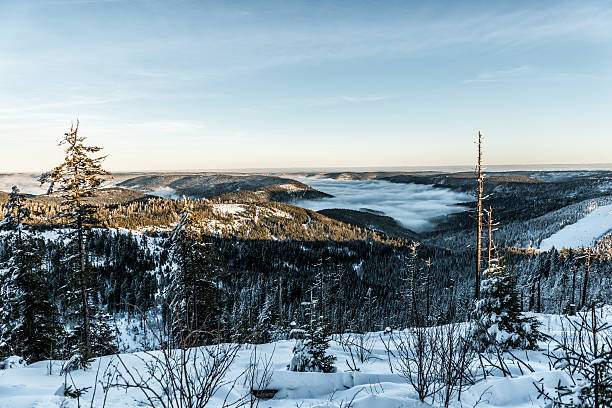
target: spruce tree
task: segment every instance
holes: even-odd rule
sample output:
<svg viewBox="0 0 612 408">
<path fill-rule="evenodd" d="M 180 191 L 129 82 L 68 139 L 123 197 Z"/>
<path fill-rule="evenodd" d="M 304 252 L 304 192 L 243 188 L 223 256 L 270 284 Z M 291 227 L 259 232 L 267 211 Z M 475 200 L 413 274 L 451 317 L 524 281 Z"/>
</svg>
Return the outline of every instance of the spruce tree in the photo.
<svg viewBox="0 0 612 408">
<path fill-rule="evenodd" d="M 9 195 L 9 200 L 5 207 L 4 219 L 0 223 L 0 227 L 16 231 L 16 238 L 19 242 L 22 237 L 23 222 L 30 214 L 30 210 L 26 207 L 24 198 L 17 186 L 13 186 L 10 194 Z"/>
<path fill-rule="evenodd" d="M 297 340 L 293 350 L 294 354 L 289 366 L 289 371 L 306 372 L 320 372 L 329 373 L 337 371 L 333 364 L 336 359 L 334 356 L 327 354 L 331 333 L 331 328 L 329 323 L 325 317 L 321 315 L 317 315 L 315 307 L 316 303 L 313 301 L 311 292 L 310 310 L 308 312 L 309 323 L 303 329 L 299 331 L 301 335 Z"/>
<path fill-rule="evenodd" d="M 221 291 L 219 285 L 219 281 L 222 275 L 222 270 L 218 258 L 214 252 L 211 244 L 206 241 L 199 226 L 197 214 L 192 212 L 191 204 L 185 199 L 185 210 L 171 238 L 171 255 L 176 267 L 171 276 L 167 294 L 167 304 L 169 308 L 169 321 L 175 341 L 185 341 L 189 335 L 189 340 L 193 345 L 202 344 L 211 339 L 213 332 L 219 332 L 220 317 L 222 312 L 221 303 Z"/>
<path fill-rule="evenodd" d="M 260 344 L 267 343 L 271 341 L 273 337 L 274 328 L 272 324 L 271 308 L 273 303 L 268 295 L 258 315 L 256 324 L 252 331 L 253 332 L 250 341 L 256 344 Z"/>
<path fill-rule="evenodd" d="M 475 320 L 472 328 L 472 332 L 475 348 L 481 351 L 499 349 L 503 351 L 511 349 L 538 349 L 537 342 L 542 336 L 538 329 L 539 323 L 535 317 L 529 317 L 522 314 L 519 294 L 516 289 L 516 278 L 507 267 L 497 260 L 493 259 L 489 268 L 485 270 L 481 288 L 481 298 L 476 301 L 473 315 Z"/>
<path fill-rule="evenodd" d="M 68 229 L 67 238 L 69 240 L 68 251 L 63 261 L 68 264 L 72 271 L 70 286 L 78 297 L 79 322 L 78 352 L 84 367 L 93 354 L 92 346 L 91 313 L 91 300 L 89 296 L 89 277 L 90 271 L 86 246 L 87 234 L 93 226 L 97 225 L 96 214 L 96 207 L 84 200 L 93 195 L 103 181 L 102 176 L 109 174 L 101 165 L 106 156 L 98 157 L 90 157 L 100 151 L 101 147 L 84 145 L 85 138 L 78 135 L 79 125 L 78 119 L 75 126 L 71 126 L 70 131 L 64 134 L 59 145 L 66 146 L 64 161 L 50 172 L 41 176 L 41 183 L 50 183 L 48 193 L 58 192 L 63 199 L 62 207 L 57 216 L 64 221 L 64 226 Z"/>
<path fill-rule="evenodd" d="M 22 259 L 16 263 L 14 282 L 19 291 L 19 295 L 15 304 L 17 310 L 18 322 L 11 335 L 13 343 L 18 344 L 19 354 L 25 358 L 29 363 L 40 360 L 53 358 L 61 344 L 63 335 L 63 330 L 60 324 L 57 307 L 52 298 L 49 283 L 49 271 L 44 267 L 42 249 L 36 245 L 32 239 L 28 238 L 22 243 Z"/>
<path fill-rule="evenodd" d="M 0 324 L 2 329 L 0 333 L 0 343 L 5 344 L 3 354 L 7 353 L 20 355 L 29 363 L 53 357 L 54 353 L 61 341 L 62 330 L 59 321 L 57 308 L 52 299 L 49 282 L 49 271 L 44 267 L 42 246 L 25 231 L 23 221 L 28 215 L 23 198 L 16 186 L 12 188 L 2 226 L 11 230 L 11 234 L 8 240 L 8 250 L 12 255 L 5 266 L 0 282 L 2 286 L 0 301 Z"/>
</svg>

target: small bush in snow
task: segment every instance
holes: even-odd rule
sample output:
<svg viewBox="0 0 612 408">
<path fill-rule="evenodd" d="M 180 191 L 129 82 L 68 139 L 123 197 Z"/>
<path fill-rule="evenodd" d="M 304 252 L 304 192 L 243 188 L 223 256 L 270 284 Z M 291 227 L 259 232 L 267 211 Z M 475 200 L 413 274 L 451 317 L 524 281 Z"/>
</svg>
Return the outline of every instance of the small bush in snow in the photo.
<svg viewBox="0 0 612 408">
<path fill-rule="evenodd" d="M 14 368 L 26 366 L 25 361 L 22 357 L 18 356 L 12 356 L 0 362 L 0 370 L 4 370 Z"/>
<path fill-rule="evenodd" d="M 79 352 L 75 352 L 62 366 L 61 371 L 62 374 L 66 374 L 80 369 L 85 369 L 89 368 L 94 358 L 86 358 L 83 354 Z"/>
<path fill-rule="evenodd" d="M 313 319 L 304 331 L 303 335 L 303 339 L 298 339 L 293 350 L 294 354 L 289 366 L 289 371 L 308 372 L 321 372 L 328 373 L 335 372 L 336 368 L 333 365 L 336 359 L 335 357 L 327 354 L 326 352 L 329 346 L 330 336 L 329 324 L 321 317 Z"/>
<path fill-rule="evenodd" d="M 563 370 L 568 374 L 569 382 L 565 383 L 559 382 L 554 394 L 547 392 L 542 384 L 535 384 L 540 396 L 554 407 L 612 407 L 612 326 L 597 316 L 595 305 L 591 305 L 591 311 L 580 313 L 577 319 L 567 319 L 567 325 L 563 326 L 561 338 L 547 336 L 553 344 L 553 351 L 547 353 L 554 368 Z"/>
</svg>

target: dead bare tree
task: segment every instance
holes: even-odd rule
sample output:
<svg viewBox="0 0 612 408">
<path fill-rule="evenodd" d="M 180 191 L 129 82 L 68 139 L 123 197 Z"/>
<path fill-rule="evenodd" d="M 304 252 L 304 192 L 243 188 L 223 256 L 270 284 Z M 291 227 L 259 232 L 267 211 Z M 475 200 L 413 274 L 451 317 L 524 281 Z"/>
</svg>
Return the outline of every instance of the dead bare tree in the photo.
<svg viewBox="0 0 612 408">
<path fill-rule="evenodd" d="M 437 377 L 439 365 L 438 357 L 436 351 L 439 347 L 440 339 L 427 328 L 423 327 L 416 327 L 392 335 L 391 340 L 397 352 L 398 357 L 395 362 L 396 369 L 414 388 L 418 395 L 420 401 L 425 402 L 426 399 L 434 397 L 439 391 L 441 387 Z"/>
<path fill-rule="evenodd" d="M 433 329 L 438 340 L 437 356 L 438 360 L 438 380 L 441 385 L 437 397 L 438 402 L 448 408 L 455 397 L 460 401 L 462 392 L 465 387 L 469 387 L 475 383 L 473 362 L 475 357 L 475 352 L 470 342 L 467 330 L 455 324 L 451 324 Z"/>
<path fill-rule="evenodd" d="M 432 266 L 431 257 L 428 257 L 426 264 L 427 268 L 426 285 L 426 304 L 425 319 L 425 323 L 428 327 L 431 323 L 430 309 L 431 299 L 430 289 L 431 283 L 431 270 Z"/>
<path fill-rule="evenodd" d="M 475 171 L 477 187 L 476 188 L 477 206 L 476 210 L 477 214 L 476 249 L 477 255 L 475 277 L 475 290 L 474 295 L 475 299 L 480 299 L 480 287 L 482 255 L 482 238 L 483 216 L 484 183 L 485 176 L 482 171 L 482 135 L 480 131 L 478 133 L 478 150 L 477 163 Z"/>
<path fill-rule="evenodd" d="M 245 401 L 244 405 L 250 408 L 258 407 L 261 400 L 273 398 L 277 391 L 269 388 L 272 379 L 273 367 L 273 358 L 275 349 L 269 354 L 259 354 L 257 345 L 255 345 L 251 353 L 249 364 L 245 377 L 244 386 L 249 389 L 249 394 Z"/>
<path fill-rule="evenodd" d="M 588 283 L 590 271 L 591 263 L 591 248 L 587 246 L 586 256 L 585 254 L 586 259 L 586 263 L 584 275 L 583 280 L 583 284 L 581 300 L 581 308 L 584 308 L 586 304 L 587 297 Z"/>
<path fill-rule="evenodd" d="M 360 365 L 366 363 L 376 357 L 374 356 L 372 352 L 375 342 L 374 338 L 369 333 L 348 333 L 338 337 L 338 342 L 341 346 L 344 352 L 348 353 L 350 357 L 350 362 L 348 358 L 345 361 L 350 371 L 360 371 Z"/>
<path fill-rule="evenodd" d="M 433 328 L 418 327 L 392 335 L 389 344 L 393 344 L 396 351 L 396 357 L 393 364 L 395 368 L 415 389 L 421 401 L 448 407 L 456 397 L 460 402 L 462 391 L 476 383 L 476 354 L 471 342 L 467 328 L 452 324 Z M 389 353 L 391 349 L 385 344 Z"/>
<path fill-rule="evenodd" d="M 140 309 L 135 308 L 141 315 L 150 332 L 160 346 L 160 350 L 144 352 L 132 355 L 137 364 L 127 361 L 125 356 L 116 353 L 112 365 L 114 369 L 113 380 L 107 387 L 129 390 L 134 389 L 140 391 L 143 399 L 139 403 L 144 406 L 168 408 L 202 408 L 210 405 L 214 395 L 221 400 L 221 406 L 216 399 L 215 406 L 224 407 L 236 407 L 246 405 L 247 394 L 236 397 L 234 391 L 240 378 L 244 376 L 244 372 L 234 378 L 228 378 L 228 372 L 242 346 L 238 344 L 215 343 L 201 346 L 203 338 L 218 339 L 215 333 L 207 332 L 205 328 L 181 328 L 179 336 L 166 329 L 160 322 L 153 325 Z M 180 319 L 176 316 L 177 324 L 181 324 Z"/>
</svg>

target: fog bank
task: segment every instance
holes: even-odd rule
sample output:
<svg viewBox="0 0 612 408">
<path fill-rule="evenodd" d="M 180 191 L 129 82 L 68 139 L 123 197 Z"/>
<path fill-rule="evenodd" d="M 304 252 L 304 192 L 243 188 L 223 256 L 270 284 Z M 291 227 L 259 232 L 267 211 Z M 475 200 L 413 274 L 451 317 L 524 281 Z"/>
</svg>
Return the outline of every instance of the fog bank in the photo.
<svg viewBox="0 0 612 408">
<path fill-rule="evenodd" d="M 379 180 L 373 180 L 359 181 L 308 177 L 295 179 L 320 191 L 333 195 L 333 198 L 314 200 L 301 200 L 294 204 L 317 211 L 332 208 L 345 208 L 355 210 L 373 210 L 394 218 L 407 228 L 419 232 L 425 231 L 434 227 L 432 220 L 439 216 L 464 211 L 466 207 L 458 206 L 457 203 L 472 201 L 473 197 L 469 195 L 442 188 L 435 188 L 429 185 L 395 183 Z"/>
</svg>

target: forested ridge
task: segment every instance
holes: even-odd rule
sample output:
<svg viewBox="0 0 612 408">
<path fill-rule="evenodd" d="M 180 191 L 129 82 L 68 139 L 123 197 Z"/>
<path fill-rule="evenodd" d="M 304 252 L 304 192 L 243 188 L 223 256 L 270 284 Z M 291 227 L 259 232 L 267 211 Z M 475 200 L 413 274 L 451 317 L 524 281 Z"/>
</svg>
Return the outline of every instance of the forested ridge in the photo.
<svg viewBox="0 0 612 408">
<path fill-rule="evenodd" d="M 417 235 L 387 217 L 355 211 L 329 210 L 318 212 L 275 201 L 254 191 L 224 193 L 209 199 L 166 199 L 119 187 L 102 188 L 101 159 L 89 158 L 100 148 L 85 146 L 74 130 L 64 136 L 69 147 L 65 162 L 40 179 L 52 185 L 47 196 L 22 195 L 17 188 L 0 198 L 4 218 L 0 235 L 0 263 L 3 267 L 3 296 L 8 306 L 2 309 L 4 356 L 19 352 L 30 359 L 75 357 L 75 364 L 86 366 L 90 358 L 121 347 L 114 322 L 126 318 L 143 331 L 146 316 L 157 316 L 176 342 L 187 326 L 215 327 L 217 341 L 264 342 L 289 337 L 296 329 L 315 332 L 313 315 L 328 332 L 366 332 L 394 328 L 417 327 L 465 321 L 473 316 L 476 257 L 473 242 L 474 211 L 470 210 L 438 219 L 436 228 Z M 608 203 L 609 184 L 596 177 L 547 182 L 528 175 L 497 175 L 486 180 L 485 208 L 496 209 L 495 259 L 484 257 L 490 268 L 500 258 L 504 263 L 499 273 L 516 283 L 515 309 L 530 311 L 562 313 L 586 306 L 595 299 L 610 300 L 610 238 L 604 238 L 596 248 L 541 252 L 532 248 L 539 241 L 592 210 L 593 206 Z M 13 336 L 25 325 L 40 324 L 43 311 L 49 316 L 45 331 L 46 340 L 33 351 L 19 350 L 23 342 L 36 335 L 27 330 L 19 337 Z M 473 175 L 423 176 L 429 182 L 465 190 L 474 183 Z M 31 304 L 25 305 L 23 296 L 30 295 L 26 278 L 34 271 L 40 282 Z M 388 177 L 391 182 L 414 182 L 415 176 L 397 175 Z M 262 186 L 267 195 L 280 187 L 273 184 Z M 31 317 L 25 322 L 19 313 L 31 308 Z"/>
<path fill-rule="evenodd" d="M 287 335 L 290 322 L 304 320 L 304 303 L 321 273 L 325 281 L 326 303 L 334 332 L 382 330 L 386 327 L 407 327 L 425 319 L 433 323 L 464 320 L 469 313 L 474 262 L 473 250 L 441 247 L 427 243 L 417 246 L 414 254 L 412 241 L 397 239 L 329 219 L 315 212 L 280 203 L 244 204 L 238 214 L 215 211 L 215 203 L 202 200 L 192 202 L 206 241 L 212 244 L 216 256 L 224 266 L 223 285 L 223 314 L 228 324 L 226 335 L 250 336 L 263 314 L 267 314 L 268 333 L 262 340 Z M 184 203 L 180 201 L 149 197 L 144 200 L 97 205 L 97 213 L 102 225 L 89 233 L 87 241 L 92 280 L 92 297 L 108 314 L 136 313 L 133 305 L 147 311 L 162 304 L 174 267 L 171 259 L 169 243 L 172 228 L 179 221 Z M 584 250 L 551 251 L 544 253 L 531 249 L 508 247 L 502 255 L 517 274 L 524 310 L 562 312 L 572 303 L 579 303 L 582 292 L 581 281 L 585 267 Z M 31 230 L 43 235 L 32 244 L 44 253 L 44 261 L 49 269 L 51 296 L 56 297 L 69 279 L 70 271 L 62 262 L 62 254 L 66 249 L 58 232 L 63 224 L 52 216 L 61 205 L 27 197 L 24 202 L 31 214 L 25 220 Z M 599 296 L 610 297 L 608 280 L 612 270 L 609 258 L 602 253 L 592 261 L 587 292 L 589 297 Z M 2 239 L 0 263 L 7 261 L 11 254 L 7 239 Z M 66 309 L 63 300 L 58 295 L 60 310 Z M 574 272 L 577 276 L 571 298 L 572 280 Z M 427 259 L 433 260 L 430 268 L 425 264 Z M 424 308 L 428 302 L 430 307 L 428 316 Z"/>
</svg>

